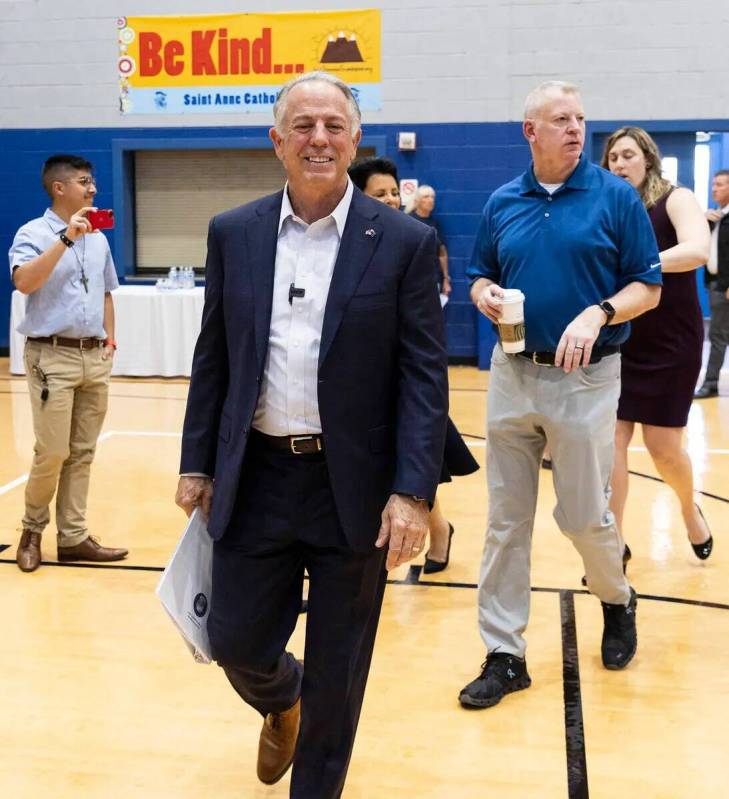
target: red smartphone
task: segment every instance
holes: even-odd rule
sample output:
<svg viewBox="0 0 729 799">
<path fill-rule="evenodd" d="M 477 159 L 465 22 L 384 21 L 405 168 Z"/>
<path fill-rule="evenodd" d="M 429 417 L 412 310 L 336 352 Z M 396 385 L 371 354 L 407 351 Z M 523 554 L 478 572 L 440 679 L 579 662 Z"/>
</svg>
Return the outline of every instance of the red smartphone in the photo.
<svg viewBox="0 0 729 799">
<path fill-rule="evenodd" d="M 114 227 L 114 211 L 111 209 L 97 209 L 99 210 L 87 212 L 86 217 L 91 224 L 94 230 L 105 229 L 110 229 Z"/>
</svg>

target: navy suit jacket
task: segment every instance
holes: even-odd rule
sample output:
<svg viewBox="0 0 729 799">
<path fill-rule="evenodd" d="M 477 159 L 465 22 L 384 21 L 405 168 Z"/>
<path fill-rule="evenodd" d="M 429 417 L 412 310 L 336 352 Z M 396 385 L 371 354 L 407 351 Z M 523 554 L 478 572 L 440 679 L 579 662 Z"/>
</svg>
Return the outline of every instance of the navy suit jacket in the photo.
<svg viewBox="0 0 729 799">
<path fill-rule="evenodd" d="M 318 398 L 330 482 L 339 519 L 352 550 L 370 552 L 378 532 L 381 512 L 391 492 L 434 498 L 441 469 L 448 407 L 447 368 L 442 314 L 433 277 L 437 260 L 435 231 L 367 196 L 355 188 L 333 273 L 325 310 L 319 355 Z M 268 347 L 278 229 L 283 191 L 214 217 L 209 224 L 205 301 L 200 335 L 196 344 L 182 440 L 181 473 L 200 472 L 214 477 L 214 493 L 208 529 L 213 539 L 222 538 L 230 522 L 249 433 L 260 390 Z"/>
</svg>

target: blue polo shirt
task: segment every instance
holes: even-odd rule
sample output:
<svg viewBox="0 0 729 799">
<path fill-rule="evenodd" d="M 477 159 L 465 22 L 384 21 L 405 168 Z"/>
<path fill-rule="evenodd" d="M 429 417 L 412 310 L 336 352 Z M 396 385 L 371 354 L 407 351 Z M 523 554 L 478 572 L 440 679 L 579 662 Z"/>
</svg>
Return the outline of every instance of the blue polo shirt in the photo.
<svg viewBox="0 0 729 799">
<path fill-rule="evenodd" d="M 564 329 L 584 308 L 610 297 L 633 281 L 656 285 L 662 284 L 659 252 L 651 223 L 638 194 L 626 181 L 589 162 L 583 153 L 576 168 L 563 185 L 551 196 L 536 180 L 532 165 L 523 175 L 496 190 L 485 205 L 472 258 L 466 273 L 472 282 L 481 277 L 489 278 L 503 288 L 519 288 L 525 295 L 526 350 L 531 351 L 555 351 Z M 595 346 L 618 345 L 629 337 L 630 323 L 603 326 Z"/>
</svg>

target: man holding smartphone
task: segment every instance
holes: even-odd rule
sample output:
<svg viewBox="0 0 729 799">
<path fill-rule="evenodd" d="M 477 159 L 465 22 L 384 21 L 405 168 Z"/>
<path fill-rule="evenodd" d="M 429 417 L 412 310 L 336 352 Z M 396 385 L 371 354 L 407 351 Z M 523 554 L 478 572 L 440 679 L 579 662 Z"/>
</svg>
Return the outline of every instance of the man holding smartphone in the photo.
<svg viewBox="0 0 729 799">
<path fill-rule="evenodd" d="M 114 311 L 111 291 L 119 286 L 107 239 L 96 233 L 86 214 L 92 211 L 96 188 L 91 162 L 74 155 L 54 155 L 45 162 L 42 172 L 42 183 L 52 202 L 42 217 L 29 221 L 18 230 L 9 252 L 10 273 L 15 287 L 27 297 L 26 314 L 17 331 L 26 336 L 24 359 L 36 438 L 33 461 L 25 491 L 25 510 L 16 558 L 20 570 L 31 572 L 41 564 L 41 534 L 49 522 L 49 504 L 56 493 L 58 561 L 113 561 L 125 558 L 129 550 L 102 546 L 90 536 L 85 521 L 90 469 L 97 440 L 106 413 L 109 381 L 114 350 Z"/>
</svg>

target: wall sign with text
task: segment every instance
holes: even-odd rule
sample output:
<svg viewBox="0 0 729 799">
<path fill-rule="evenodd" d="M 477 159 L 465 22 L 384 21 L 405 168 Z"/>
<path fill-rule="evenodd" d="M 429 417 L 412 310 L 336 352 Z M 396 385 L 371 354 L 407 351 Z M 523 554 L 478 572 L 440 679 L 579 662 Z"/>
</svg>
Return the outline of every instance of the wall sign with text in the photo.
<svg viewBox="0 0 729 799">
<path fill-rule="evenodd" d="M 120 17 L 117 21 L 119 50 L 118 67 L 120 91 L 120 110 L 122 114 L 232 113 L 270 111 L 281 86 L 296 75 L 313 70 L 327 70 L 351 86 L 363 111 L 381 109 L 380 41 L 381 31 L 380 10 L 349 11 L 243 14 L 167 17 Z"/>
</svg>

